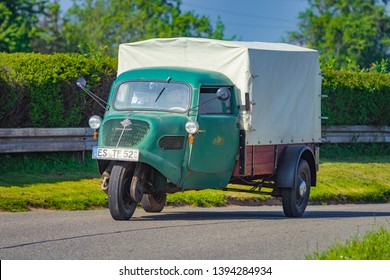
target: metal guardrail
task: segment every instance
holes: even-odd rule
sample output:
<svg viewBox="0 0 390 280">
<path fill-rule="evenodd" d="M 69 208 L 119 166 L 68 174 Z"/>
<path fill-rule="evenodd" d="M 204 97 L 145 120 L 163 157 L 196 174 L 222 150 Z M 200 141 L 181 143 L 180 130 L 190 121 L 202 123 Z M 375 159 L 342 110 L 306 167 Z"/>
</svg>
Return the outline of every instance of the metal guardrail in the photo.
<svg viewBox="0 0 390 280">
<path fill-rule="evenodd" d="M 16 129 L 0 129 L 0 153 L 40 152 L 56 152 L 83 151 L 92 150 L 93 145 L 96 145 L 96 140 L 93 139 L 94 131 L 90 128 L 18 128 Z"/>
<path fill-rule="evenodd" d="M 89 128 L 18 128 L 14 129 L 0 129 L 0 153 L 42 152 L 54 152 L 85 151 L 92 150 L 93 145 L 97 143 L 93 138 L 94 131 Z M 323 143 L 386 143 L 390 142 L 390 126 L 323 126 L 322 131 Z"/>
<path fill-rule="evenodd" d="M 324 143 L 386 143 L 390 142 L 390 126 L 377 126 L 357 125 L 352 126 L 322 126 L 322 137 Z"/>
</svg>

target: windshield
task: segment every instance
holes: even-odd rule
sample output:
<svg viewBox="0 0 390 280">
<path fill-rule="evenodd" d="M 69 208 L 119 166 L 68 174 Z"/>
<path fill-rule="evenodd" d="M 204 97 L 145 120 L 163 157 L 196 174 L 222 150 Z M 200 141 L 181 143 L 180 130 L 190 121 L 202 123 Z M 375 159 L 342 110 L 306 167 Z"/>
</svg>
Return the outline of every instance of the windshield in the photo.
<svg viewBox="0 0 390 280">
<path fill-rule="evenodd" d="M 165 111 L 184 112 L 188 110 L 190 101 L 190 88 L 185 84 L 170 82 L 169 84 L 165 81 L 130 81 L 121 83 L 117 89 L 113 105 L 116 110 L 158 110 Z M 161 93 L 160 97 L 157 96 Z"/>
</svg>

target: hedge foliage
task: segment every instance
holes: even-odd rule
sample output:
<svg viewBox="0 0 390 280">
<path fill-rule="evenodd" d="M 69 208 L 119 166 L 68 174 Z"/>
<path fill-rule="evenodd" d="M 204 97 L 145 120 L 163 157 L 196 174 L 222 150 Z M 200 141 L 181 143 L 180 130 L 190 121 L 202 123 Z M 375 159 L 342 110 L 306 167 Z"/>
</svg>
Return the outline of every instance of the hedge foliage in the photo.
<svg viewBox="0 0 390 280">
<path fill-rule="evenodd" d="M 328 117 L 328 120 L 323 121 L 323 124 L 330 125 L 390 125 L 390 74 L 360 72 L 338 71 L 324 71 L 325 76 L 322 83 L 322 94 L 329 97 L 322 99 L 322 116 Z"/>
<path fill-rule="evenodd" d="M 91 114 L 103 114 L 103 110 L 88 96 L 79 89 L 75 84 L 78 77 L 82 76 L 86 78 L 89 89 L 105 100 L 106 100 L 112 82 L 116 75 L 117 59 L 105 58 L 99 54 L 89 57 L 73 53 L 61 53 L 49 55 L 29 53 L 18 53 L 10 54 L 0 53 L 0 127 L 4 128 L 19 127 L 79 127 L 87 126 L 87 120 Z M 322 100 L 322 116 L 328 116 L 328 120 L 322 122 L 327 125 L 390 125 L 390 74 L 338 71 L 325 71 L 322 89 L 322 94 L 330 96 Z"/>
<path fill-rule="evenodd" d="M 116 74 L 116 60 L 102 57 L 98 55 L 90 58 L 74 53 L 60 53 L 49 55 L 30 53 L 18 53 L 10 54 L 0 53 L 0 127 L 4 128 L 19 127 L 62 127 L 87 126 L 88 117 L 93 113 L 102 113 L 102 109 L 75 85 L 78 77 L 83 76 L 87 79 L 89 88 L 99 96 L 107 100 L 110 85 Z"/>
</svg>

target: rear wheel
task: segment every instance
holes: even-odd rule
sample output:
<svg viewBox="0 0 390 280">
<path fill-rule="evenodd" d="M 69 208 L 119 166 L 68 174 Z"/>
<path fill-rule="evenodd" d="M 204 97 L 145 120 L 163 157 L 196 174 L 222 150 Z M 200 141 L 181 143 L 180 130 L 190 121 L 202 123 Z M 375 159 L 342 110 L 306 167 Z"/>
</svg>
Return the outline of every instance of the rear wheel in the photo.
<svg viewBox="0 0 390 280">
<path fill-rule="evenodd" d="M 296 177 L 296 184 L 291 188 L 286 188 L 282 189 L 282 202 L 284 214 L 288 217 L 301 217 L 306 209 L 309 199 L 310 194 L 311 178 L 311 174 L 309 165 L 305 159 L 301 159 L 298 166 Z"/>
<path fill-rule="evenodd" d="M 163 209 L 165 205 L 166 199 L 166 193 L 153 193 L 151 194 L 143 194 L 141 202 L 141 204 L 143 208 L 146 212 L 161 212 Z"/>
<path fill-rule="evenodd" d="M 112 171 L 110 177 L 108 191 L 108 199 L 109 209 L 112 217 L 116 220 L 129 220 L 132 216 L 137 206 L 137 202 L 132 199 L 130 195 L 130 189 L 131 181 L 133 176 L 135 165 L 129 162 L 118 162 L 113 166 Z"/>
</svg>

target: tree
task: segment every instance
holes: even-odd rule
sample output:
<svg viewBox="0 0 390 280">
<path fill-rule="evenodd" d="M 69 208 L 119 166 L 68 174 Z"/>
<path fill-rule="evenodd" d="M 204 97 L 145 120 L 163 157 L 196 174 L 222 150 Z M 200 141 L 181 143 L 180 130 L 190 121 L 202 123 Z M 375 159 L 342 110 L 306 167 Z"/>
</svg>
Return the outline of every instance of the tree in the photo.
<svg viewBox="0 0 390 280">
<path fill-rule="evenodd" d="M 305 11 L 299 14 L 299 31 L 289 33 L 287 40 L 319 50 L 322 59 L 329 60 L 334 60 L 336 67 L 345 68 L 352 65 L 362 68 L 370 67 L 372 63 L 380 61 L 389 57 L 390 43 L 390 19 L 386 11 L 387 0 L 309 0 L 309 8 Z"/>
<path fill-rule="evenodd" d="M 0 51 L 7 52 L 25 52 L 32 51 L 32 42 L 34 37 L 39 35 L 39 30 L 36 26 L 39 20 L 38 18 L 41 13 L 42 15 L 47 0 L 34 0 L 30 1 L 26 0 L 2 0 L 0 3 Z"/>
<path fill-rule="evenodd" d="M 0 51 L 11 52 L 41 52 L 45 53 L 60 52 L 75 52 L 90 53 L 97 50 L 106 49 L 109 55 L 115 55 L 119 43 L 135 41 L 157 37 L 174 37 L 181 36 L 206 37 L 222 39 L 225 27 L 219 18 L 214 29 L 207 17 L 198 15 L 193 11 L 183 13 L 180 8 L 181 0 L 73 0 L 73 5 L 63 17 L 59 0 L 1 0 L 0 5 Z"/>
<path fill-rule="evenodd" d="M 197 15 L 192 11 L 183 13 L 180 8 L 181 0 L 87 0 L 81 1 L 77 0 L 73 0 L 73 5 L 65 16 L 63 30 L 67 44 L 66 48 L 70 51 L 77 51 L 80 46 L 91 45 L 98 49 L 106 47 L 110 54 L 115 54 L 119 43 L 135 41 L 158 37 L 172 37 L 183 36 L 216 38 L 223 39 L 224 26 L 222 22 L 218 20 L 215 30 L 207 17 Z"/>
<path fill-rule="evenodd" d="M 51 0 L 54 2 L 46 2 L 44 9 L 41 14 L 39 18 L 39 22 L 37 23 L 36 28 L 41 31 L 32 41 L 33 50 L 37 52 L 46 53 L 61 52 L 65 50 L 65 39 L 62 34 L 62 21 L 60 5 L 57 0 Z"/>
</svg>

